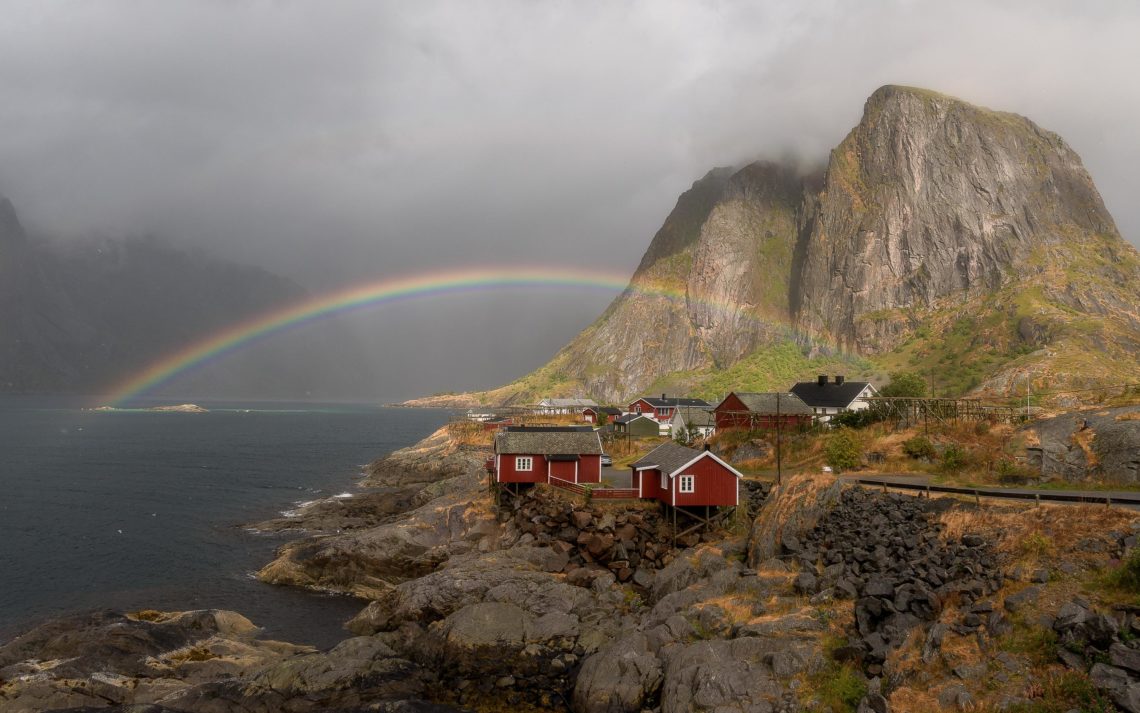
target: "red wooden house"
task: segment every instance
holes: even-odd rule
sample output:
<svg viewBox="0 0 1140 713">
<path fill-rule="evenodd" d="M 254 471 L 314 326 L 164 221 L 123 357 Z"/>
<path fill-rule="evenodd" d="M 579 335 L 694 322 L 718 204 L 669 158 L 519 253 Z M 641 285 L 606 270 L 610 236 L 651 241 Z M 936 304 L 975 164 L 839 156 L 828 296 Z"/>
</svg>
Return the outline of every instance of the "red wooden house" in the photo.
<svg viewBox="0 0 1140 713">
<path fill-rule="evenodd" d="M 793 428 L 812 425 L 813 410 L 796 395 L 789 392 L 773 393 L 731 392 L 714 410 L 717 431 L 735 428 L 752 430 L 763 429 L 775 429 L 778 423 L 782 428 Z"/>
<path fill-rule="evenodd" d="M 729 507 L 739 505 L 739 480 L 742 474 L 710 451 L 692 449 L 670 442 L 659 446 L 632 465 L 631 487 L 637 490 L 641 498 L 655 499 L 675 507 L 704 506 Z"/>
<path fill-rule="evenodd" d="M 628 413 L 645 415 L 663 423 L 670 423 L 679 407 L 711 409 L 711 405 L 700 399 L 672 397 L 662 394 L 660 398 L 652 397 L 642 397 L 629 404 Z"/>
<path fill-rule="evenodd" d="M 496 434 L 492 469 L 497 483 L 538 483 L 559 480 L 571 483 L 600 483 L 602 447 L 599 436 L 591 427 L 519 427 L 510 427 Z"/>
</svg>

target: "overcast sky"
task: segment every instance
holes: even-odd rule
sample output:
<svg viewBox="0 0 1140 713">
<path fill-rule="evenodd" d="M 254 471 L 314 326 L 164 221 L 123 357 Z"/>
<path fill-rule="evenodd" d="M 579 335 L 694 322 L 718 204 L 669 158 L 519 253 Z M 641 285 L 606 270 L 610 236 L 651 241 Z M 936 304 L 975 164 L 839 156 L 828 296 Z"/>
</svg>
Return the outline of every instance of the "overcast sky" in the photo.
<svg viewBox="0 0 1140 713">
<path fill-rule="evenodd" d="M 1062 135 L 1080 153 L 1126 239 L 1140 240 L 1140 201 L 1135 200 L 1140 143 L 1140 3 L 1128 2 L 603 2 L 374 2 L 97 1 L 68 3 L 0 0 L 0 187 L 32 230 L 66 239 L 151 233 L 277 271 L 319 291 L 362 280 L 471 264 L 544 263 L 630 272 L 680 192 L 713 166 L 791 156 L 818 163 L 858 120 L 865 97 L 885 82 L 923 85 L 997 109 L 1015 111 Z M 540 364 L 598 314 L 609 294 L 568 292 L 433 300 L 385 308 L 351 322 L 370 336 L 389 378 L 363 391 L 393 397 L 438 390 L 494 386 Z"/>
</svg>

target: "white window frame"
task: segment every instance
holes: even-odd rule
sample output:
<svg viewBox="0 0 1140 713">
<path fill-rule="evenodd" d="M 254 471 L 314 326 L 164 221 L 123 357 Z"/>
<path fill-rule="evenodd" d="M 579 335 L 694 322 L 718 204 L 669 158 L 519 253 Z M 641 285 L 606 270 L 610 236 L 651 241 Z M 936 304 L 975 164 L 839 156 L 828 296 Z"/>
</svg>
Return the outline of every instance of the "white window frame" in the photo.
<svg viewBox="0 0 1140 713">
<path fill-rule="evenodd" d="M 634 412 L 639 415 L 642 414 L 642 408 L 640 404 L 636 404 L 635 406 L 635 410 Z"/>
<path fill-rule="evenodd" d="M 679 484 L 679 493 L 686 494 L 691 494 L 695 492 L 695 475 L 689 474 L 679 476 L 680 479 Z"/>
<path fill-rule="evenodd" d="M 660 486 L 662 491 L 668 491 L 669 489 L 668 477 L 666 473 L 662 472 L 661 475 Z"/>
<path fill-rule="evenodd" d="M 533 457 L 529 456 L 516 456 L 515 470 L 519 472 L 529 472 L 533 471 Z"/>
</svg>

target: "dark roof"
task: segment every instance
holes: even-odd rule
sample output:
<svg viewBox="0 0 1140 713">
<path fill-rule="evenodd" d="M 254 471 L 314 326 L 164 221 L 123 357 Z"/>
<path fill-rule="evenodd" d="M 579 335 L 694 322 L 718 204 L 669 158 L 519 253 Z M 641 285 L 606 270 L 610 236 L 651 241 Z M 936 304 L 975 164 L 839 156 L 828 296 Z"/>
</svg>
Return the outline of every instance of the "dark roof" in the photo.
<svg viewBox="0 0 1140 713">
<path fill-rule="evenodd" d="M 600 407 L 597 411 L 605 413 L 612 416 L 619 416 L 623 413 L 622 409 L 615 407 Z"/>
<path fill-rule="evenodd" d="M 672 442 L 667 442 L 657 447 L 632 465 L 632 469 L 649 468 L 655 468 L 667 474 L 671 474 L 700 455 L 703 451 L 682 446 Z"/>
<path fill-rule="evenodd" d="M 495 438 L 495 452 L 503 454 L 579 455 L 583 454 L 598 455 L 603 453 L 599 436 L 593 431 L 540 430 L 518 431 L 508 429 L 497 434 Z"/>
<path fill-rule="evenodd" d="M 732 392 L 747 408 L 750 412 L 764 414 L 775 414 L 777 410 L 777 393 Z M 799 396 L 790 392 L 781 392 L 779 396 L 779 414 L 811 414 L 812 410 Z"/>
<path fill-rule="evenodd" d="M 640 418 L 645 418 L 646 420 L 653 421 L 654 419 L 645 414 L 629 413 L 631 414 L 625 414 L 617 418 L 615 422 L 625 424 Z"/>
<path fill-rule="evenodd" d="M 664 398 L 654 397 L 641 397 L 630 403 L 643 400 L 655 408 L 681 406 L 711 408 L 711 405 L 701 399 L 669 397 Z"/>
<path fill-rule="evenodd" d="M 836 384 L 832 380 L 822 386 L 816 381 L 796 383 L 790 390 L 810 407 L 847 408 L 870 382 L 852 381 L 845 381 L 841 384 Z"/>
<path fill-rule="evenodd" d="M 592 426 L 523 426 L 508 426 L 506 430 L 513 433 L 526 432 L 538 433 L 575 432 L 593 432 Z"/>
<path fill-rule="evenodd" d="M 680 416 L 687 426 L 715 426 L 715 417 L 710 411 L 704 408 L 683 407 L 679 407 L 675 416 Z"/>
</svg>

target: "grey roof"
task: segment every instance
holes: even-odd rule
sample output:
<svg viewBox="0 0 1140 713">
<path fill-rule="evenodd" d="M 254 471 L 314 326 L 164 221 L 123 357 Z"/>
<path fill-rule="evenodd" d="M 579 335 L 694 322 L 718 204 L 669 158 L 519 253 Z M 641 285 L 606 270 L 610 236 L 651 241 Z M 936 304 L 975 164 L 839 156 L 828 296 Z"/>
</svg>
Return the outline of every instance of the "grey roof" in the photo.
<svg viewBox="0 0 1140 713">
<path fill-rule="evenodd" d="M 631 414 L 625 414 L 619 417 L 614 421 L 617 423 L 621 423 L 625 424 L 640 418 L 643 418 L 650 421 L 654 421 L 654 419 L 645 414 L 629 413 Z"/>
<path fill-rule="evenodd" d="M 667 442 L 657 447 L 632 465 L 632 469 L 649 468 L 656 468 L 667 474 L 671 474 L 700 455 L 703 451 L 682 446 L 672 442 Z"/>
<path fill-rule="evenodd" d="M 682 406 L 711 408 L 711 405 L 701 399 L 688 398 L 666 397 L 662 398 L 654 397 L 641 397 L 635 400 L 644 400 L 655 408 L 664 407 Z"/>
<path fill-rule="evenodd" d="M 524 454 L 557 455 L 581 454 L 598 455 L 603 453 L 599 437 L 596 432 L 574 431 L 507 431 L 497 433 L 495 440 L 495 452 L 502 454 Z"/>
<path fill-rule="evenodd" d="M 703 408 L 679 407 L 674 417 L 679 416 L 687 426 L 702 426 L 704 427 L 715 426 L 715 416 L 708 410 Z"/>
<path fill-rule="evenodd" d="M 830 381 L 822 386 L 816 381 L 796 383 L 791 390 L 806 404 L 812 407 L 847 408 L 855 399 L 864 388 L 868 386 L 868 382 L 858 381 L 845 381 L 841 385 Z"/>
<path fill-rule="evenodd" d="M 763 414 L 777 414 L 777 393 L 731 392 L 742 401 L 751 412 Z M 782 391 L 779 395 L 778 409 L 780 414 L 812 414 L 812 409 L 801 398 L 794 393 Z"/>
</svg>

